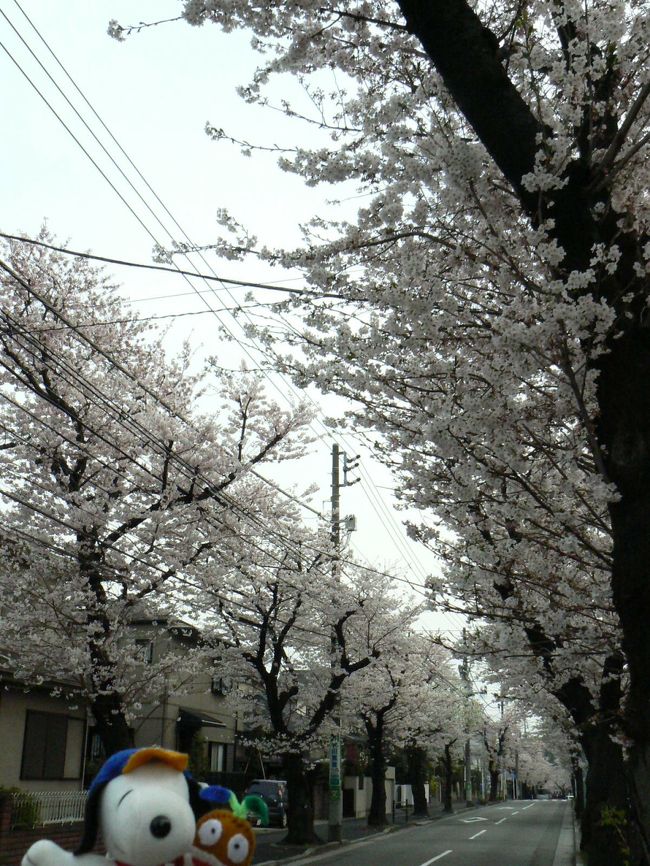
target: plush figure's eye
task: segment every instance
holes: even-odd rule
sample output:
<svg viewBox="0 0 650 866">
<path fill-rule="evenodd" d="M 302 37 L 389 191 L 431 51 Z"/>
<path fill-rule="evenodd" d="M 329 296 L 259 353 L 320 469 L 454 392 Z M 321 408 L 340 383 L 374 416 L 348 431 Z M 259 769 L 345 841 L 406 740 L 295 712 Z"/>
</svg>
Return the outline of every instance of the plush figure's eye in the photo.
<svg viewBox="0 0 650 866">
<path fill-rule="evenodd" d="M 239 833 L 233 836 L 228 842 L 227 853 L 229 859 L 236 864 L 242 863 L 248 856 L 249 850 L 249 842 L 243 834 Z"/>
<path fill-rule="evenodd" d="M 201 844 L 207 847 L 215 845 L 222 835 L 222 825 L 220 821 L 216 819 L 211 819 L 202 824 L 198 829 L 198 835 Z"/>
</svg>

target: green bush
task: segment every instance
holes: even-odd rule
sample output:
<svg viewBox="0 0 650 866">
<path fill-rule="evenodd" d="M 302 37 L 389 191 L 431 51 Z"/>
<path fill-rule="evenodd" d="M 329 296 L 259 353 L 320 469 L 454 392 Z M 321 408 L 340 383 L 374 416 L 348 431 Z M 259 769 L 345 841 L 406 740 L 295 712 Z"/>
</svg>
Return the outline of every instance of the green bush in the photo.
<svg viewBox="0 0 650 866">
<path fill-rule="evenodd" d="M 9 797 L 13 794 L 21 794 L 20 800 L 13 802 L 12 813 L 12 826 L 16 829 L 32 829 L 39 826 L 40 820 L 39 808 L 37 799 L 27 792 L 15 787 L 6 787 L 0 786 L 0 798 L 5 797 Z"/>
</svg>

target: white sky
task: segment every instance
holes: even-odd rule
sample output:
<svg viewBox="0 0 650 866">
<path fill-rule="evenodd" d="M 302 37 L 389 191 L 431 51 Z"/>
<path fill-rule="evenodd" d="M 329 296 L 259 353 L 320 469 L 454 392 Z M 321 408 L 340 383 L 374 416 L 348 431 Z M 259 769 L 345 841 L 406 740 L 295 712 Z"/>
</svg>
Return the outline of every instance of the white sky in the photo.
<svg viewBox="0 0 650 866">
<path fill-rule="evenodd" d="M 127 260 L 150 263 L 154 237 L 164 243 L 181 233 L 135 174 L 21 12 L 22 8 L 80 89 L 191 240 L 204 245 L 216 239 L 216 210 L 226 208 L 265 243 L 289 246 L 299 241 L 298 224 L 324 208 L 324 198 L 342 195 L 339 191 L 306 188 L 299 178 L 279 171 L 271 154 L 244 158 L 232 144 L 211 141 L 203 130 L 207 121 L 249 141 L 287 145 L 317 134 L 275 112 L 244 105 L 234 88 L 248 81 L 258 61 L 243 33 L 223 35 L 215 25 L 193 28 L 180 22 L 147 29 L 119 44 L 105 33 L 110 18 L 129 25 L 177 16 L 181 5 L 175 0 L 5 0 L 0 19 L 0 84 L 3 95 L 3 130 L 0 139 L 0 231 L 35 235 L 45 217 L 52 231 L 71 248 Z M 378 568 L 394 570 L 420 584 L 437 563 L 426 551 L 407 540 L 391 501 L 389 473 L 364 454 L 362 482 L 341 492 L 341 514 L 356 513 L 358 529 L 353 538 L 355 553 Z M 181 277 L 114 268 L 115 278 L 143 316 L 205 311 L 205 305 Z M 212 313 L 171 320 L 170 350 L 190 335 L 198 356 L 217 355 L 226 366 L 237 366 L 240 351 L 220 342 Z M 301 471 L 300 485 L 316 482 L 323 491 L 311 501 L 317 509 L 328 512 L 331 438 L 325 436 Z M 12 23 L 165 224 L 159 225 L 69 107 L 11 27 Z M 293 278 L 250 261 L 243 263 L 222 262 L 212 256 L 208 262 L 220 276 L 261 281 Z M 142 227 L 5 52 L 9 51 L 152 233 Z M 427 625 L 457 631 L 463 626 L 460 618 L 430 617 Z M 277 96 L 300 95 L 296 83 L 289 78 L 276 85 Z M 220 287 L 208 300 L 214 309 L 234 303 Z M 346 436 L 343 445 L 354 454 L 360 449 Z M 206 271 L 205 264 L 195 259 L 196 268 Z M 334 403 L 327 402 L 328 414 L 335 412 Z M 160 295 L 184 295 L 161 301 Z M 279 383 L 284 395 L 290 390 L 285 383 Z"/>
</svg>

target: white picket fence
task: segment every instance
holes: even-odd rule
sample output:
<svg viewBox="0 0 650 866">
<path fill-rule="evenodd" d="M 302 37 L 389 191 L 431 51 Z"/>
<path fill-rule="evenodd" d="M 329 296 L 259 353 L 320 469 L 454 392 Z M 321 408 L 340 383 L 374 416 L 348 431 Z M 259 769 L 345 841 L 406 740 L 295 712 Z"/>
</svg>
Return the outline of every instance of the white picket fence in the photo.
<svg viewBox="0 0 650 866">
<path fill-rule="evenodd" d="M 85 791 L 73 791 L 69 792 L 18 792 L 12 793 L 12 828 L 23 827 L 30 827 L 73 822 L 83 820 L 87 795 Z"/>
</svg>

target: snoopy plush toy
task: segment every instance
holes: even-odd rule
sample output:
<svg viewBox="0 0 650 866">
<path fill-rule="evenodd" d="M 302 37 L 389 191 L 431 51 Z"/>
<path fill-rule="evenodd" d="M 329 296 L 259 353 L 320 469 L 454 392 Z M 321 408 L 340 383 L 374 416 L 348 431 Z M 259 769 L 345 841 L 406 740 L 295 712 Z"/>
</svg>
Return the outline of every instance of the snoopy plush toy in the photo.
<svg viewBox="0 0 650 866">
<path fill-rule="evenodd" d="M 52 841 L 40 840 L 31 846 L 22 860 L 22 866 L 159 866 L 176 862 L 180 866 L 184 855 L 191 847 L 195 835 L 197 815 L 207 810 L 200 805 L 198 784 L 186 771 L 188 756 L 158 747 L 124 750 L 113 755 L 105 763 L 89 787 L 83 838 L 75 853 L 65 851 Z M 91 853 L 98 836 L 99 829 L 107 852 L 106 856 Z"/>
</svg>

